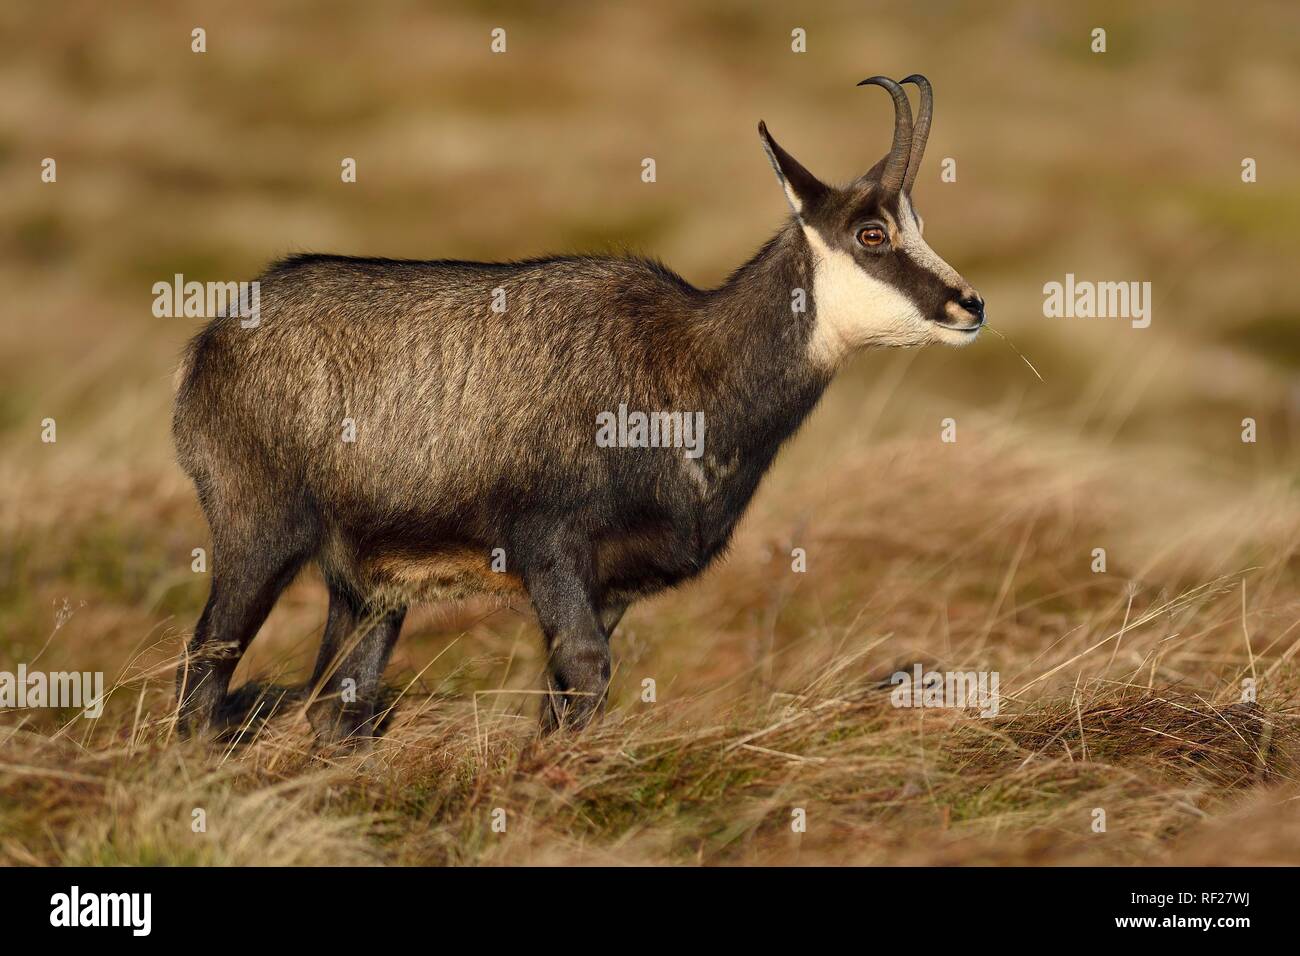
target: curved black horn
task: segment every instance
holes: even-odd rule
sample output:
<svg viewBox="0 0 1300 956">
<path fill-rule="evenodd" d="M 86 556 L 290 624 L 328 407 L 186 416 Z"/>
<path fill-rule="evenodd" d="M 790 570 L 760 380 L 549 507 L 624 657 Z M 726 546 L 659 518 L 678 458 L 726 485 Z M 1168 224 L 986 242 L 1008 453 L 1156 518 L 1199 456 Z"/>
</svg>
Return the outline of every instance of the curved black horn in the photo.
<svg viewBox="0 0 1300 956">
<path fill-rule="evenodd" d="M 881 175 L 881 184 L 888 192 L 896 192 L 902 187 L 907 168 L 912 137 L 912 117 L 910 105 L 906 94 L 898 83 L 884 76 L 874 76 L 862 81 L 858 85 L 877 85 L 886 89 L 893 99 L 895 108 L 895 127 L 892 147 Z"/>
<path fill-rule="evenodd" d="M 902 79 L 901 84 L 914 83 L 920 91 L 919 111 L 914 126 L 907 169 L 902 188 L 904 192 L 910 194 L 922 162 L 932 121 L 933 103 L 932 87 L 926 77 L 920 74 L 914 74 Z"/>
</svg>

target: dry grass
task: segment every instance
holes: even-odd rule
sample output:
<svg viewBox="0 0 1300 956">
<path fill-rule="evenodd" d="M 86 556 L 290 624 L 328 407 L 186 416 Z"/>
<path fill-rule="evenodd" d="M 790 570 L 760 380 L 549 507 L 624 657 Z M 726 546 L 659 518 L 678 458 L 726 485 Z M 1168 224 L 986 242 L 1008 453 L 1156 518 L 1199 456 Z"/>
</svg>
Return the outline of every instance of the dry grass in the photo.
<svg viewBox="0 0 1300 956">
<path fill-rule="evenodd" d="M 941 30 L 922 6 L 869 23 L 856 4 L 828 5 L 807 18 L 810 54 L 788 55 L 789 15 L 761 4 L 524 8 L 397 4 L 387 19 L 360 5 L 260 5 L 0 12 L 0 284 L 7 316 L 0 333 L 0 669 L 105 670 L 114 690 L 100 721 L 42 710 L 0 714 L 0 863 L 66 863 L 1280 863 L 1300 861 L 1300 792 L 1295 765 L 1300 673 L 1300 411 L 1291 251 L 1300 217 L 1300 171 L 1285 97 L 1300 79 L 1293 6 L 1181 10 L 1157 29 L 1120 4 L 1050 10 L 1030 3 L 946 8 Z M 191 491 L 172 462 L 167 429 L 172 364 L 192 325 L 149 316 L 149 285 L 178 271 L 196 278 L 247 279 L 269 258 L 297 248 L 379 255 L 496 257 L 627 246 L 661 256 L 700 284 L 715 281 L 752 251 L 785 209 L 752 132 L 759 116 L 813 169 L 843 180 L 873 160 L 887 140 L 887 105 L 851 88 L 862 75 L 923 69 L 935 79 L 939 105 L 930 158 L 958 157 L 959 182 L 917 186 L 931 242 L 982 289 L 996 324 L 1042 373 L 1042 381 L 997 337 L 963 351 L 865 355 L 838 382 L 762 488 L 727 560 L 698 583 L 632 609 L 616 637 L 611 714 L 580 738 L 536 740 L 532 730 L 541 658 L 526 608 L 422 608 L 411 614 L 388 677 L 396 699 L 389 734 L 368 754 L 316 752 L 293 700 L 257 710 L 258 687 L 303 681 L 324 621 L 324 588 L 309 573 L 284 596 L 236 675 L 255 714 L 242 741 L 204 749 L 172 733 L 172 669 L 207 592 L 189 554 L 208 540 Z M 1152 328 L 1042 320 L 1040 288 L 1065 273 L 1156 283 Z M 895 709 L 880 681 L 918 661 L 933 669 L 999 672 L 1001 712 Z M 1114 56 L 1086 54 L 1087 29 L 1106 23 Z M 512 53 L 487 55 L 487 30 L 508 25 Z M 186 39 L 196 22 L 209 27 L 210 53 L 195 58 Z M 338 184 L 338 158 L 360 156 L 356 189 Z M 1260 182 L 1247 188 L 1236 177 L 1242 155 L 1260 159 Z M 59 158 L 58 185 L 38 183 L 40 157 Z M 643 156 L 658 157 L 659 183 L 639 182 Z M 43 417 L 58 420 L 58 444 L 38 442 Z M 957 444 L 939 442 L 939 421 L 957 418 Z M 1259 443 L 1239 442 L 1245 416 L 1259 421 Z M 1093 548 L 1107 549 L 1107 573 L 1090 571 Z M 791 572 L 793 547 L 807 550 L 807 573 Z M 807 832 L 791 832 L 792 809 L 807 811 Z M 1242 703 L 1244 678 L 1257 680 L 1257 702 Z"/>
<path fill-rule="evenodd" d="M 803 521 L 793 535 L 813 557 L 807 575 L 791 574 L 772 495 L 745 529 L 731 561 L 703 582 L 633 612 L 615 644 L 614 708 L 605 721 L 579 738 L 536 740 L 531 728 L 538 659 L 529 619 L 510 610 L 466 609 L 458 618 L 417 617 L 392 675 L 395 704 L 389 734 L 366 755 L 314 751 L 305 723 L 291 700 L 266 722 L 274 695 L 259 697 L 249 684 L 246 737 L 207 750 L 173 739 L 169 657 L 189 621 L 169 623 L 120 678 L 100 722 L 72 717 L 57 730 L 25 715 L 0 747 L 0 857 L 12 862 L 207 863 L 569 863 L 573 862 L 842 863 L 1284 862 L 1296 848 L 1297 627 L 1294 559 L 1221 575 L 1185 540 L 1176 558 L 1157 550 L 1142 585 L 1088 571 L 1088 542 L 1106 539 L 1096 515 L 1110 510 L 1124 524 L 1132 504 L 1106 501 L 1087 473 L 1046 474 L 1003 448 L 986 460 L 967 452 L 992 491 L 955 488 L 951 509 L 926 518 L 915 488 L 951 449 L 888 443 L 830 478 L 801 476 L 803 485 L 834 483 L 830 499 L 860 488 L 856 505 Z M 914 661 L 944 669 L 997 670 L 1005 700 L 993 719 L 969 711 L 895 708 L 880 681 Z M 1271 533 L 1294 539 L 1296 514 L 1284 530 L 1275 514 L 1200 554 L 1228 559 Z M 281 623 L 279 657 L 266 652 L 262 677 L 300 681 L 311 641 L 285 642 Z M 322 612 L 320 585 L 308 579 L 289 597 L 314 607 L 288 613 L 309 633 Z M 1224 821 L 1258 818 L 1289 837 L 1242 844 Z M 74 612 L 46 652 L 77 639 Z M 1258 679 L 1258 704 L 1241 704 L 1241 678 Z M 807 833 L 791 832 L 791 810 L 807 810 Z M 207 833 L 191 832 L 193 809 L 207 812 Z M 655 678 L 657 701 L 641 701 L 641 680 Z M 1106 833 L 1092 831 L 1095 808 L 1106 811 Z M 809 499 L 807 487 L 779 499 L 788 505 Z M 491 828 L 498 807 L 507 814 L 504 834 Z M 875 467 L 893 476 L 892 485 L 873 481 Z"/>
</svg>

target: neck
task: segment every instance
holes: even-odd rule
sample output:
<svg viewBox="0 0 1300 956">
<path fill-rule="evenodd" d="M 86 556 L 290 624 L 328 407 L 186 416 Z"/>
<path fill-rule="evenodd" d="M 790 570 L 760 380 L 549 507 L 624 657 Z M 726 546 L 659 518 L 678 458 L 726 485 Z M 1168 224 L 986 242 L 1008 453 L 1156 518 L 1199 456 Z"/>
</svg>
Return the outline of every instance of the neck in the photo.
<svg viewBox="0 0 1300 956">
<path fill-rule="evenodd" d="M 809 344 L 816 319 L 812 295 L 813 253 L 797 221 L 792 218 L 751 259 L 735 271 L 720 287 L 702 293 L 693 307 L 691 353 L 709 433 L 705 446 L 721 465 L 736 459 L 757 465 L 761 477 L 782 443 L 798 429 L 828 386 L 832 374 L 809 359 Z"/>
</svg>

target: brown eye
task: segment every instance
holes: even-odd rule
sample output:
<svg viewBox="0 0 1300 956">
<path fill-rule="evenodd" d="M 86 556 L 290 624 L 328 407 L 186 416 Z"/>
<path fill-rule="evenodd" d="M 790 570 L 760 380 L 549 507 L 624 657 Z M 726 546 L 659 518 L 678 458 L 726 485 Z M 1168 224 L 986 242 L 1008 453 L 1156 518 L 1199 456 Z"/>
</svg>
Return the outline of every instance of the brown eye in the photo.
<svg viewBox="0 0 1300 956">
<path fill-rule="evenodd" d="M 860 230 L 857 237 L 859 242 L 864 246 L 873 247 L 881 245 L 885 240 L 886 236 L 884 230 L 879 227 L 865 227 Z"/>
</svg>

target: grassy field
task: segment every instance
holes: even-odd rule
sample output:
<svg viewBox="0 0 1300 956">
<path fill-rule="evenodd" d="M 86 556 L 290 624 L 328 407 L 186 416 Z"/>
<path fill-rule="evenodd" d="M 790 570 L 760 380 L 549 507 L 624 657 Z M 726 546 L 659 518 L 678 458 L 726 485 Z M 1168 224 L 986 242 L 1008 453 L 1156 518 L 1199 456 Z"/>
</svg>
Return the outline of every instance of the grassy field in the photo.
<svg viewBox="0 0 1300 956">
<path fill-rule="evenodd" d="M 12 864 L 1028 863 L 1300 863 L 1300 481 L 1300 315 L 1292 282 L 1300 223 L 1300 136 L 1291 95 L 1300 80 L 1300 9 L 1280 2 L 1241 7 L 1131 4 L 832 4 L 796 15 L 775 4 L 681 2 L 638 5 L 413 4 L 5 5 L 0 13 L 0 669 L 104 671 L 111 693 L 102 718 L 31 708 L 0 713 L 0 862 Z M 535 738 L 542 647 L 528 607 L 423 607 L 411 613 L 388 675 L 394 705 L 389 733 L 368 753 L 318 752 L 294 702 L 261 695 L 242 743 L 208 747 L 177 740 L 172 723 L 174 666 L 208 592 L 190 557 L 208 531 L 170 447 L 171 372 L 196 320 L 154 318 L 151 285 L 179 273 L 202 280 L 252 279 L 269 260 L 293 251 L 497 259 L 562 251 L 638 250 L 661 258 L 698 285 L 714 285 L 754 251 L 788 211 L 753 132 L 757 120 L 822 177 L 849 180 L 888 148 L 889 97 L 853 85 L 867 75 L 917 72 L 936 83 L 936 123 L 916 196 L 931 244 L 983 292 L 994 330 L 967 350 L 864 354 L 846 370 L 762 487 L 725 563 L 682 590 L 632 608 L 617 634 L 610 714 L 581 737 Z M 325 587 L 311 571 L 287 591 L 239 668 L 245 697 L 305 680 L 325 621 Z M 999 672 L 1000 713 L 893 707 L 884 680 L 918 662 L 931 669 Z M 1065 277 L 1153 283 L 1153 323 L 1043 318 L 1042 285 Z M 489 53 L 490 30 L 507 29 L 507 53 Z M 340 182 L 341 158 L 357 159 L 357 183 Z M 1090 52 L 1092 28 L 1107 29 L 1107 53 Z M 193 27 L 207 29 L 207 53 L 190 52 Z M 806 29 L 808 53 L 790 52 L 793 28 Z M 957 181 L 939 181 L 942 158 L 956 159 Z M 657 182 L 641 182 L 642 158 L 656 158 Z M 1241 182 L 1244 157 L 1257 160 L 1258 182 Z M 57 159 L 57 182 L 41 182 L 43 158 Z M 1256 420 L 1258 441 L 1242 442 L 1242 419 Z M 57 442 L 41 442 L 43 419 L 57 422 Z M 939 440 L 945 418 L 956 420 L 957 442 Z"/>
</svg>

